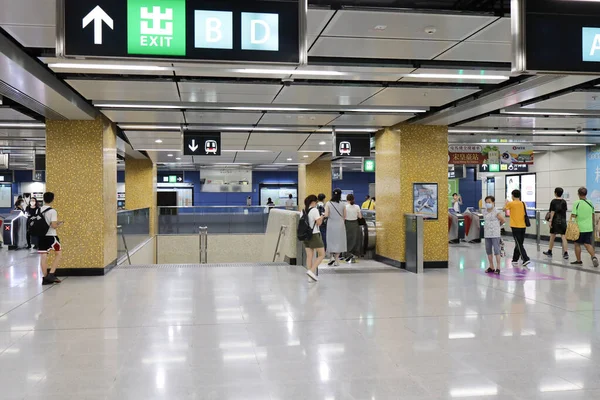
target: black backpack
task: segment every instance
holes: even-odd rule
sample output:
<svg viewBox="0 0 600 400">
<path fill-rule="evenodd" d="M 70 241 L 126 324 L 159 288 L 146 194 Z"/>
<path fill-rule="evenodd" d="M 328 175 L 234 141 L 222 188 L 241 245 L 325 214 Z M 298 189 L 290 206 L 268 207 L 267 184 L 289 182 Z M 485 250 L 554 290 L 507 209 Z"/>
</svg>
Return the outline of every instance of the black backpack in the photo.
<svg viewBox="0 0 600 400">
<path fill-rule="evenodd" d="M 29 231 L 31 236 L 42 237 L 46 235 L 50 227 L 46 221 L 44 214 L 53 208 L 49 208 L 41 212 L 40 212 L 30 218 L 29 222 Z"/>
<path fill-rule="evenodd" d="M 312 227 L 310 226 L 308 213 L 304 210 L 299 222 L 297 232 L 297 237 L 299 241 L 307 241 L 311 239 L 313 235 L 314 226 Z"/>
</svg>

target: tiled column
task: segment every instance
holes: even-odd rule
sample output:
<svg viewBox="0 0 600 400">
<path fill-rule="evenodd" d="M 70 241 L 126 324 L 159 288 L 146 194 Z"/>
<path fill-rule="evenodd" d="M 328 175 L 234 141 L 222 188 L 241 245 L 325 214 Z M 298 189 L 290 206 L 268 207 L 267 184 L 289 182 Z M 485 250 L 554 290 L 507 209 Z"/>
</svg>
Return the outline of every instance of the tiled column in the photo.
<svg viewBox="0 0 600 400">
<path fill-rule="evenodd" d="M 57 231 L 64 247 L 63 258 L 58 272 L 62 275 L 103 275 L 106 268 L 114 267 L 117 257 L 117 179 L 116 130 L 113 124 L 108 121 L 99 118 L 91 121 L 47 121 L 46 136 L 46 165 L 47 191 L 54 192 L 56 197 L 53 207 L 57 210 L 60 220 L 66 223 Z"/>
<path fill-rule="evenodd" d="M 156 222 L 157 218 L 157 170 L 156 165 L 150 159 L 137 159 L 126 157 L 125 164 L 125 183 L 126 191 L 125 204 L 127 209 L 131 210 L 145 208 L 150 208 L 150 237 L 154 236 L 157 232 Z"/>
<path fill-rule="evenodd" d="M 319 160 L 307 165 L 300 165 L 298 171 L 299 194 L 298 195 L 299 207 L 303 209 L 303 204 L 304 200 L 308 195 L 313 194 L 317 195 L 323 192 L 329 199 L 332 191 L 332 178 L 331 161 L 325 160 Z"/>
<path fill-rule="evenodd" d="M 376 188 L 377 210 L 377 254 L 380 259 L 398 265 L 405 263 L 405 213 L 413 213 L 413 183 L 438 183 L 438 221 L 426 220 L 424 224 L 424 257 L 425 267 L 448 267 L 448 213 L 446 197 L 448 181 L 447 172 L 448 150 L 448 135 L 446 126 L 401 125 L 396 127 L 379 132 L 376 137 Z"/>
</svg>

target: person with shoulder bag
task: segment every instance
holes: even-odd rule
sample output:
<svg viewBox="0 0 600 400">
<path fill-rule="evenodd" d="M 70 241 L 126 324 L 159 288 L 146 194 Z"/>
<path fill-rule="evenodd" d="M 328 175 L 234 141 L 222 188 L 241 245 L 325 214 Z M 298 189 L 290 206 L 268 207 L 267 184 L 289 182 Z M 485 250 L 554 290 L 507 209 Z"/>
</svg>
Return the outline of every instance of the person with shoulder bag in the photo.
<svg viewBox="0 0 600 400">
<path fill-rule="evenodd" d="M 309 283 L 318 282 L 317 269 L 325 256 L 325 251 L 319 228 L 322 223 L 323 219 L 317 208 L 317 196 L 313 195 L 309 195 L 304 202 L 305 205 L 298 229 L 298 238 L 303 241 L 305 248 L 307 260 L 307 273 Z"/>
<path fill-rule="evenodd" d="M 542 253 L 549 257 L 553 256 L 552 250 L 557 235 L 561 235 L 563 259 L 567 260 L 569 259 L 568 248 L 568 242 L 566 237 L 567 225 L 567 202 L 562 198 L 564 191 L 561 187 L 557 187 L 554 192 L 556 198 L 551 201 L 548 214 L 546 215 L 546 219 L 550 224 L 550 238 L 548 250 Z"/>
<path fill-rule="evenodd" d="M 523 260 L 523 267 L 527 267 L 531 262 L 524 246 L 524 242 L 526 231 L 526 229 L 530 224 L 525 203 L 521 201 L 521 190 L 513 190 L 511 194 L 513 200 L 505 204 L 504 211 L 510 211 L 510 225 L 515 243 L 515 248 L 513 254 L 512 262 L 513 266 L 517 266 L 520 258 Z"/>
<path fill-rule="evenodd" d="M 574 203 L 571 218 L 575 220 L 579 228 L 579 237 L 575 242 L 575 250 L 576 260 L 570 264 L 575 265 L 582 265 L 583 263 L 581 259 L 581 245 L 584 245 L 591 257 L 593 265 L 596 269 L 599 265 L 593 244 L 594 239 L 593 219 L 595 215 L 595 209 L 592 203 L 587 200 L 587 196 L 588 190 L 584 187 L 580 187 L 578 191 L 579 200 Z"/>
<path fill-rule="evenodd" d="M 328 264 L 330 266 L 339 266 L 339 255 L 347 251 L 347 245 L 345 224 L 346 214 L 346 209 L 341 202 L 342 190 L 337 188 L 333 192 L 331 200 L 326 204 L 324 217 L 327 219 L 327 229 L 328 251 L 331 255 L 331 259 Z"/>
</svg>

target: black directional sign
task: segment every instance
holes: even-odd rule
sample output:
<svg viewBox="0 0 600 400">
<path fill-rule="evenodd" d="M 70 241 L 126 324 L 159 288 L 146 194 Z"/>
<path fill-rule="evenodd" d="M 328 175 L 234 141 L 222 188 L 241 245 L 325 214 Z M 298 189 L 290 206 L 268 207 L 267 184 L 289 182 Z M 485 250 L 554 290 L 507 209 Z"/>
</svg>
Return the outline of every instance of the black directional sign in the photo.
<svg viewBox="0 0 600 400">
<path fill-rule="evenodd" d="M 184 131 L 183 149 L 184 155 L 193 156 L 221 156 L 221 132 L 195 131 Z"/>
<path fill-rule="evenodd" d="M 59 16 L 64 18 L 57 42 L 59 55 L 68 57 L 87 56 L 92 57 L 202 60 L 287 63 L 296 64 L 303 58 L 306 50 L 301 39 L 304 34 L 306 0 L 287 0 L 283 1 L 261 0 L 59 0 Z"/>
<path fill-rule="evenodd" d="M 335 152 L 337 157 L 344 157 L 348 156 L 353 157 L 371 157 L 371 138 L 369 133 L 364 134 L 336 134 L 336 145 Z"/>
</svg>

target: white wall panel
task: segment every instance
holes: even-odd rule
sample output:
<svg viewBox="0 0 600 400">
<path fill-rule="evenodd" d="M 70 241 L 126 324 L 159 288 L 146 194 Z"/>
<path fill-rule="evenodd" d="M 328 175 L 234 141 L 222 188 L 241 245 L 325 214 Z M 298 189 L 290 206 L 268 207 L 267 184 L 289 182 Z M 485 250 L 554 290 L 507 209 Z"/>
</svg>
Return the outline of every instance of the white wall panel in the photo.
<svg viewBox="0 0 600 400">
<path fill-rule="evenodd" d="M 432 59 L 439 54 L 456 44 L 456 42 L 448 41 L 414 40 L 386 39 L 353 38 L 339 37 L 325 37 L 321 36 L 313 46 L 308 55 L 313 56 L 347 57 L 350 55 L 363 58 L 401 59 Z"/>
</svg>

